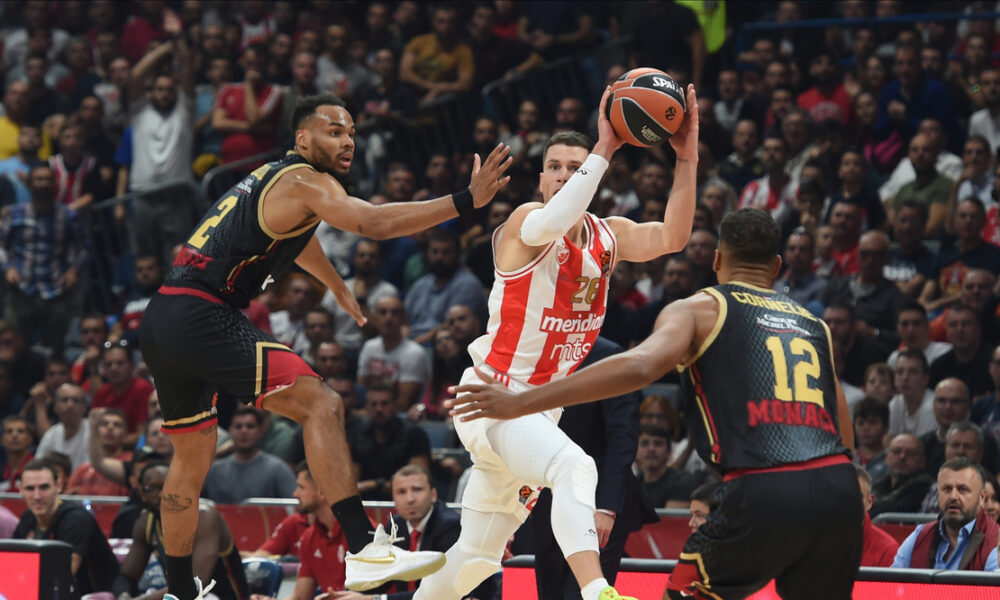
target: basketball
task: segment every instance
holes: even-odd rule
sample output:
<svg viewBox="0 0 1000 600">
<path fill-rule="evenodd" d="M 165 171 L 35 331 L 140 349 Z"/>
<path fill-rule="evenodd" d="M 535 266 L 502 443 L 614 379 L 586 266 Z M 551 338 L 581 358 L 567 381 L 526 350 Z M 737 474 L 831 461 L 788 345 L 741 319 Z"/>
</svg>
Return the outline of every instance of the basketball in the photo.
<svg viewBox="0 0 1000 600">
<path fill-rule="evenodd" d="M 653 68 L 638 68 L 627 72 L 612 84 L 607 106 L 608 118 L 617 135 L 626 143 L 641 147 L 650 147 L 664 142 L 678 130 L 683 122 L 686 110 L 685 93 L 682 87 L 664 72 Z"/>
</svg>

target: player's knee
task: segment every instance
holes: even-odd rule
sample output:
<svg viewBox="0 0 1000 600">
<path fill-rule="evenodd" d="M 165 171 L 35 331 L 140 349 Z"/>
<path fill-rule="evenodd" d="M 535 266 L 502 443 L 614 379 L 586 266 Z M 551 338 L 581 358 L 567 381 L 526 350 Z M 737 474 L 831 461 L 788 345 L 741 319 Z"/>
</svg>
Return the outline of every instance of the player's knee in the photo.
<svg viewBox="0 0 1000 600">
<path fill-rule="evenodd" d="M 547 471 L 548 478 L 552 485 L 554 494 L 570 493 L 578 501 L 588 506 L 593 506 L 598 477 L 595 461 L 575 444 L 567 444 L 554 458 Z"/>
<path fill-rule="evenodd" d="M 317 419 L 324 421 L 334 421 L 342 423 L 344 419 L 344 406 L 341 397 L 325 384 L 321 384 L 316 390 L 310 390 L 309 394 L 304 395 L 302 405 L 304 420 Z"/>
</svg>

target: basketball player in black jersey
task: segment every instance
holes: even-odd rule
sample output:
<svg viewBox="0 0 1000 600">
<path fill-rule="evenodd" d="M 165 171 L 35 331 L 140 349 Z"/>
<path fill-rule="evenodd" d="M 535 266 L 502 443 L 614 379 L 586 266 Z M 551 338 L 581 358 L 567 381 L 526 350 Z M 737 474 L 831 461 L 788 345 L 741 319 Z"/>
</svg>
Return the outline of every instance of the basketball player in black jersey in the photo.
<svg viewBox="0 0 1000 600">
<path fill-rule="evenodd" d="M 462 418 L 513 418 L 534 412 L 611 397 L 644 387 L 678 367 L 686 388 L 688 428 L 699 455 L 724 475 L 716 494 L 720 507 L 690 536 L 669 581 L 664 598 L 745 598 L 773 578 L 782 598 L 849 599 L 861 558 L 863 518 L 860 490 L 846 449 L 854 447 L 851 420 L 833 367 L 831 339 L 826 324 L 790 298 L 770 290 L 780 267 L 780 229 L 767 212 L 746 208 L 723 218 L 714 265 L 720 284 L 664 308 L 650 337 L 629 351 L 607 358 L 566 378 L 515 395 L 481 373 L 486 384 L 459 386 L 453 390 L 462 395 L 447 404 Z"/>
<path fill-rule="evenodd" d="M 346 175 L 354 155 L 354 121 L 338 98 L 330 94 L 301 98 L 293 114 L 296 147 L 282 159 L 261 166 L 220 197 L 186 241 L 158 293 L 150 301 L 140 329 L 141 350 L 156 383 L 165 421 L 162 428 L 171 435 L 175 451 L 161 500 L 168 599 L 190 600 L 204 596 L 191 571 L 191 553 L 198 517 L 198 497 L 214 456 L 217 435 L 216 394 L 223 394 L 291 418 L 302 425 L 309 467 L 343 528 L 350 550 L 347 560 L 347 586 L 367 590 L 385 580 L 417 579 L 441 566 L 444 557 L 396 551 L 379 528 L 374 542 L 368 545 L 370 524 L 358 494 L 343 428 L 343 409 L 340 399 L 298 355 L 252 325 L 239 311 L 268 284 L 295 263 L 330 288 L 341 306 L 363 325 L 360 307 L 323 252 L 313 233 L 321 220 L 343 230 L 378 239 L 408 235 L 484 206 L 510 179 L 503 174 L 510 164 L 509 148 L 501 144 L 483 161 L 476 155 L 469 187 L 452 195 L 428 201 L 375 205 L 349 196 L 334 176 Z"/>
</svg>

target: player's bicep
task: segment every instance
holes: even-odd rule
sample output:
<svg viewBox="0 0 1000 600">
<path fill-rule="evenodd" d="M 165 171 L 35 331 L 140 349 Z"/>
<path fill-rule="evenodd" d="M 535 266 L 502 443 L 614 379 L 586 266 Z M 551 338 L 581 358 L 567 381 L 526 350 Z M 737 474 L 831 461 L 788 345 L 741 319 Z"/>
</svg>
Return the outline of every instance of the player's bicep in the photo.
<svg viewBox="0 0 1000 600">
<path fill-rule="evenodd" d="M 371 237 L 372 233 L 365 229 L 374 208 L 371 204 L 361 199 L 349 196 L 334 180 L 317 177 L 301 178 L 294 183 L 291 193 L 302 202 L 307 209 L 335 228 Z"/>
<path fill-rule="evenodd" d="M 693 348 L 696 335 L 695 315 L 686 302 L 682 301 L 667 305 L 657 318 L 653 331 L 648 338 L 631 350 L 651 365 L 654 371 L 662 374 L 672 370 L 680 364 L 685 364 L 693 355 Z"/>
</svg>

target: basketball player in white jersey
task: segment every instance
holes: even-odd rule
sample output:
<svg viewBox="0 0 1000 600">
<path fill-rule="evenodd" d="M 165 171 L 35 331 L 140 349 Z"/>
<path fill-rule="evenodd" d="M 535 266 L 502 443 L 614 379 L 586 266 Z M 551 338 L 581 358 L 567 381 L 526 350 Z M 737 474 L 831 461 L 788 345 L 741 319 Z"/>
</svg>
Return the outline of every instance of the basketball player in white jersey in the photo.
<svg viewBox="0 0 1000 600">
<path fill-rule="evenodd" d="M 693 86 L 688 86 L 686 102 L 689 111 L 679 132 L 669 140 L 677 155 L 674 183 L 663 221 L 639 224 L 622 217 L 599 218 L 586 211 L 613 154 L 622 144 L 604 115 L 610 90 L 604 92 L 599 112 L 599 139 L 591 152 L 591 141 L 580 133 L 560 133 L 550 138 L 544 151 L 540 188 L 545 203 L 524 203 L 494 232 L 495 282 L 489 300 L 488 332 L 468 347 L 475 365 L 515 392 L 571 374 L 588 353 L 603 323 L 610 275 L 617 261 L 643 262 L 682 249 L 689 239 L 695 204 L 698 128 L 697 102 Z M 458 600 L 499 569 L 505 544 L 529 514 L 540 488 L 549 487 L 553 492 L 552 530 L 581 588 L 583 600 L 609 600 L 622 598 L 606 581 L 600 568 L 595 507 L 597 472 L 593 461 L 556 426 L 561 409 L 505 421 L 484 419 L 468 422 L 455 421 L 456 430 L 475 461 L 463 499 L 461 537 L 447 553 L 446 567 L 422 581 L 414 600 Z M 480 382 L 472 368 L 463 375 L 462 384 Z"/>
</svg>

